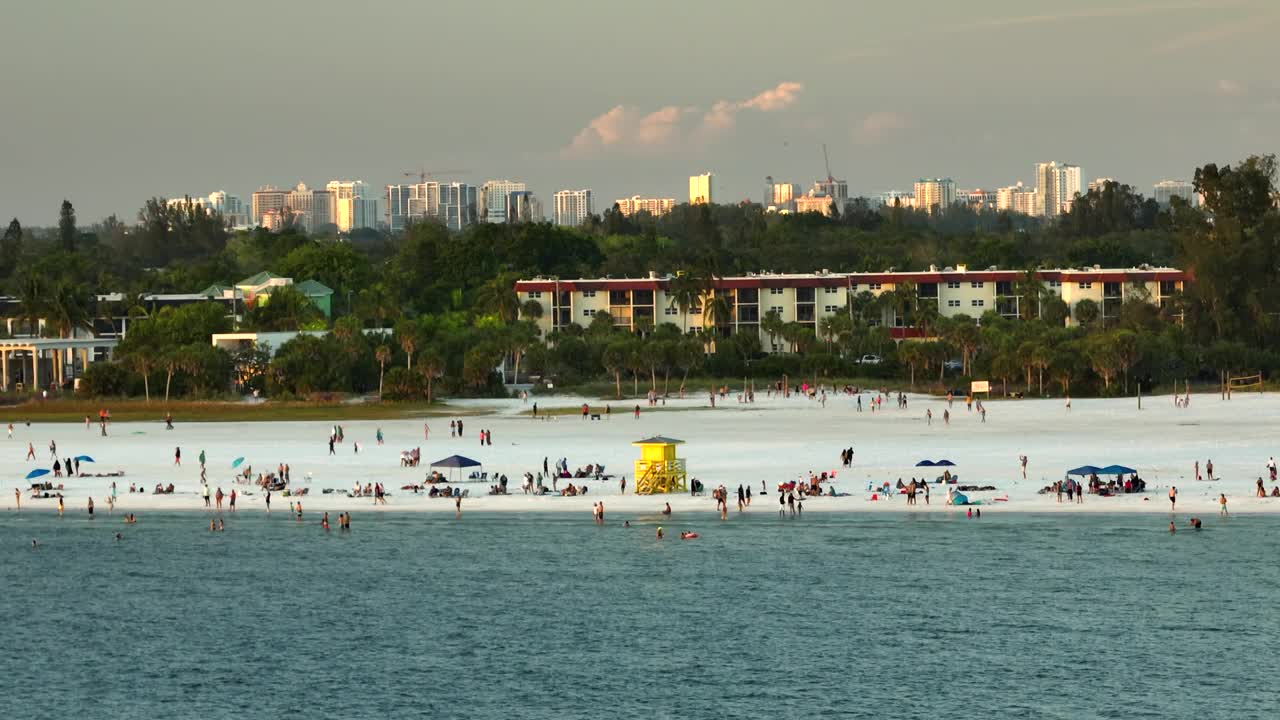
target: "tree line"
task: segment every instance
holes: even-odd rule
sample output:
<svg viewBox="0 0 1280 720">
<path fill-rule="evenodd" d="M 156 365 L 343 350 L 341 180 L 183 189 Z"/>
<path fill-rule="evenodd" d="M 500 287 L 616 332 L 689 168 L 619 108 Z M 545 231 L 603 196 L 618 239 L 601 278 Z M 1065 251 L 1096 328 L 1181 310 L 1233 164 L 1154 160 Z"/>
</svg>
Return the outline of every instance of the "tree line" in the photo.
<svg viewBox="0 0 1280 720">
<path fill-rule="evenodd" d="M 27 228 L 14 218 L 0 238 L 0 280 L 18 301 L 10 306 L 20 328 L 45 320 L 45 334 L 65 336 L 100 319 L 128 318 L 129 334 L 113 364 L 92 370 L 90 391 L 111 394 L 217 395 L 232 386 L 294 396 L 344 392 L 379 392 L 393 398 L 462 393 L 497 393 L 516 371 L 559 379 L 561 383 L 609 382 L 617 395 L 629 379 L 632 392 L 699 377 L 872 377 L 947 384 L 948 362 L 958 360 L 963 377 L 985 376 L 1025 392 L 1125 392 L 1126 383 L 1158 384 L 1232 369 L 1280 370 L 1280 233 L 1274 156 L 1254 156 L 1234 165 L 1205 165 L 1194 172 L 1199 208 L 1177 198 L 1165 209 L 1124 185 L 1109 183 L 1079 196 L 1056 223 L 958 206 L 932 215 L 896 206 L 876 208 L 857 202 L 836 216 L 767 214 L 758 204 L 680 206 L 664 217 L 624 216 L 612 207 L 575 229 L 536 224 L 478 224 L 455 233 L 434 222 L 415 223 L 395 236 L 376 231 L 308 236 L 298 229 L 231 231 L 217 214 L 199 206 L 148 200 L 133 223 L 115 217 L 81 228 L 71 203 L 64 201 L 54 228 Z M 779 272 L 917 270 L 961 263 L 980 268 L 1175 265 L 1193 274 L 1183 293 L 1162 309 L 1131 302 L 1104 320 L 1096 307 L 1076 306 L 1077 327 L 1063 328 L 1064 309 L 1027 282 L 1021 283 L 1025 321 L 1010 323 L 991 312 L 980 318 L 935 318 L 938 309 L 903 287 L 883 297 L 853 297 L 848 310 L 811 329 L 761 318 L 762 331 L 784 353 L 766 354 L 751 333 L 689 340 L 686 327 L 660 325 L 625 334 L 600 317 L 541 338 L 512 288 L 517 277 L 641 276 L 652 270 L 703 280 L 764 269 Z M 156 310 L 137 299 L 145 293 L 194 292 L 214 283 L 229 283 L 264 270 L 333 287 L 333 319 L 327 320 L 300 294 L 286 289 L 244 314 L 238 330 L 328 329 L 327 337 L 304 336 L 280 348 L 276 358 L 212 353 L 206 330 L 232 327 L 225 308 Z M 871 320 L 887 303 L 929 331 L 929 341 L 896 344 Z M 732 309 L 714 295 L 706 312 L 723 328 Z M 883 356 L 882 366 L 857 366 L 864 353 Z M 699 288 L 678 292 L 692 302 Z"/>
</svg>

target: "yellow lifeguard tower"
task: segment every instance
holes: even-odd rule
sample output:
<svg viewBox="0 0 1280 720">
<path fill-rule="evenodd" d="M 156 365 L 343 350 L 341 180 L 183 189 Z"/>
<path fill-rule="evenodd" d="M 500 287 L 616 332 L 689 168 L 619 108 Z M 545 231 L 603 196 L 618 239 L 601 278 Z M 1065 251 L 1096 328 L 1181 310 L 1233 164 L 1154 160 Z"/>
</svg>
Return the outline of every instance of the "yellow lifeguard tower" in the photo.
<svg viewBox="0 0 1280 720">
<path fill-rule="evenodd" d="M 656 436 L 632 443 L 641 448 L 641 458 L 635 462 L 635 493 L 645 495 L 681 492 L 687 491 L 687 479 L 685 461 L 676 457 L 676 446 L 684 441 L 661 436 Z"/>
</svg>

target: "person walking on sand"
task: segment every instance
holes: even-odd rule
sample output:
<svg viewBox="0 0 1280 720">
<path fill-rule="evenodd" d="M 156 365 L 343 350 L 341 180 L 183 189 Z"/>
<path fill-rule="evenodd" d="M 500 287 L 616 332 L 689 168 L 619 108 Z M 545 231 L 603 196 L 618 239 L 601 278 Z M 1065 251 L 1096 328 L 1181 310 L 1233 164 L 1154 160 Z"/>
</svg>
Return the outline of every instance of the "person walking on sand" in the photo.
<svg viewBox="0 0 1280 720">
<path fill-rule="evenodd" d="M 51 459 L 58 460 L 56 442 L 51 440 L 49 446 Z"/>
<path fill-rule="evenodd" d="M 1066 396 L 1065 409 L 1068 414 L 1069 414 L 1071 410 L 1071 399 L 1069 395 Z"/>
<path fill-rule="evenodd" d="M 429 423 L 424 422 L 423 426 L 424 430 L 424 441 L 429 440 Z M 381 444 L 381 431 L 379 428 L 379 444 Z"/>
<path fill-rule="evenodd" d="M 944 421 L 944 425 L 949 426 L 949 419 L 950 415 L 949 410 L 944 410 L 943 417 Z"/>
<path fill-rule="evenodd" d="M 219 512 L 223 509 L 223 504 L 224 494 L 220 486 L 216 491 L 215 497 L 216 503 L 216 508 Z"/>
<path fill-rule="evenodd" d="M 180 447 L 176 447 L 174 457 L 174 466 L 181 466 L 181 451 Z"/>
<path fill-rule="evenodd" d="M 377 445 L 382 446 L 384 443 L 384 438 L 382 429 L 379 427 L 376 432 L 376 441 Z"/>
<path fill-rule="evenodd" d="M 1019 456 L 1019 459 L 1021 470 L 1022 479 L 1026 480 L 1026 473 L 1028 461 L 1028 457 L 1024 454 Z"/>
<path fill-rule="evenodd" d="M 1206 469 L 1207 477 L 1210 482 L 1214 481 L 1214 472 L 1212 460 L 1208 459 L 1206 463 Z"/>
<path fill-rule="evenodd" d="M 229 498 L 229 507 L 230 511 L 235 512 L 236 508 L 237 490 L 233 487 L 230 493 Z"/>
<path fill-rule="evenodd" d="M 456 429 L 457 427 L 455 419 L 450 421 L 450 426 L 451 438 L 456 437 Z"/>
<path fill-rule="evenodd" d="M 1201 481 L 1202 477 L 1200 471 L 1200 464 L 1197 459 L 1194 463 L 1194 477 L 1196 481 Z"/>
<path fill-rule="evenodd" d="M 11 439 L 13 438 L 14 427 L 12 423 L 8 423 L 8 438 Z"/>
<path fill-rule="evenodd" d="M 1176 508 L 1177 490 L 1176 486 L 1171 486 L 1171 487 L 1168 493 L 1168 496 L 1171 503 L 1171 511 L 1175 510 Z"/>
<path fill-rule="evenodd" d="M 35 460 L 35 454 L 33 444 L 29 442 L 28 445 L 28 449 L 26 457 L 26 460 Z"/>
<path fill-rule="evenodd" d="M 1220 493 L 1218 501 L 1220 506 L 1220 515 L 1224 516 L 1228 515 L 1227 506 L 1227 499 L 1224 493 Z"/>
</svg>

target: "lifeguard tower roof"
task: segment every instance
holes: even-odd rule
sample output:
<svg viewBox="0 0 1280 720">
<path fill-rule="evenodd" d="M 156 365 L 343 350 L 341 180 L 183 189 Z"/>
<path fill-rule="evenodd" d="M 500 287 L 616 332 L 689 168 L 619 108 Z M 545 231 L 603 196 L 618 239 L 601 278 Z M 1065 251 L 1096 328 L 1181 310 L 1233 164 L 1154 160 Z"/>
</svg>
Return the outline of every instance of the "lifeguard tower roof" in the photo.
<svg viewBox="0 0 1280 720">
<path fill-rule="evenodd" d="M 655 436 L 653 437 L 633 442 L 632 445 L 641 445 L 662 444 L 666 445 L 683 444 L 684 441 L 663 436 Z"/>
</svg>

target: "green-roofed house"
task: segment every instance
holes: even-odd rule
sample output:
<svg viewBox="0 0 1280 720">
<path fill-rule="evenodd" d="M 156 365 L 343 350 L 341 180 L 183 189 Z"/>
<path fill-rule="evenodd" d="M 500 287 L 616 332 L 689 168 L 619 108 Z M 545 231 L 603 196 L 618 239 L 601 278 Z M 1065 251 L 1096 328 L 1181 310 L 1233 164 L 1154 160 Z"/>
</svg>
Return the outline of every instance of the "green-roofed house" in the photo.
<svg viewBox="0 0 1280 720">
<path fill-rule="evenodd" d="M 331 318 L 331 301 L 334 290 L 315 280 L 309 279 L 293 286 L 308 299 L 325 315 L 326 319 Z"/>
<path fill-rule="evenodd" d="M 235 290 L 239 291 L 246 309 L 252 308 L 258 302 L 264 301 L 278 287 L 292 286 L 311 301 L 324 315 L 326 319 L 331 318 L 331 300 L 334 291 L 316 280 L 308 280 L 295 284 L 292 278 L 278 276 L 265 270 L 235 284 Z"/>
</svg>

